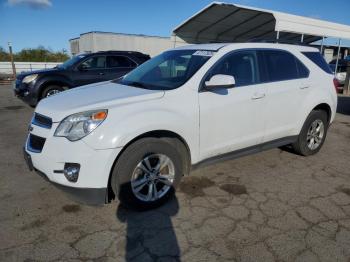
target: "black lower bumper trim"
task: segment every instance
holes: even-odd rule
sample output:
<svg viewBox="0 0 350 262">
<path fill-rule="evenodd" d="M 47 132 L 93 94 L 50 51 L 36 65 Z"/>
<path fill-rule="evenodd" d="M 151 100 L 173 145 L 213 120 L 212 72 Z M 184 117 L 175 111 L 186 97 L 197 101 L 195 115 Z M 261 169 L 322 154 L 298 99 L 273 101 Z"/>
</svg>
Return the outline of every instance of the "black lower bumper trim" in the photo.
<svg viewBox="0 0 350 262">
<path fill-rule="evenodd" d="M 38 174 L 61 190 L 68 194 L 73 200 L 79 203 L 90 205 L 102 205 L 107 203 L 106 198 L 107 188 L 81 188 L 65 186 L 54 182 L 50 181 L 44 173 L 36 169 L 34 169 Z"/>
</svg>

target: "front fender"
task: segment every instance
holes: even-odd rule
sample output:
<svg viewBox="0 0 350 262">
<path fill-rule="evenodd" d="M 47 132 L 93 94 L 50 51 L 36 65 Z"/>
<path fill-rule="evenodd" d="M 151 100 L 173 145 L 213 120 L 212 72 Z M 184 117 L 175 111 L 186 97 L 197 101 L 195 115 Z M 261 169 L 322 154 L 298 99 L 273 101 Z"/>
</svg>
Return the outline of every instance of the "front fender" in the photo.
<svg viewBox="0 0 350 262">
<path fill-rule="evenodd" d="M 89 135 L 83 139 L 88 145 L 95 149 L 120 148 L 126 145 L 135 138 L 143 134 L 153 131 L 161 130 L 164 131 L 170 131 L 177 134 L 185 140 L 190 149 L 191 155 L 191 159 L 196 160 L 198 155 L 199 143 L 199 124 L 198 111 L 195 115 L 193 109 L 187 111 L 193 113 L 186 113 L 187 110 L 180 110 L 172 111 L 171 106 L 167 105 L 168 109 L 165 107 L 160 108 L 144 105 L 143 104 L 144 110 L 141 110 L 137 105 L 131 105 L 119 110 L 116 108 L 109 111 L 108 116 L 104 123 Z"/>
<path fill-rule="evenodd" d="M 44 76 L 38 79 L 35 84 L 34 89 L 36 90 L 33 90 L 38 96 L 41 92 L 44 85 L 45 87 L 48 83 L 52 82 L 53 83 L 58 82 L 63 84 L 66 86 L 71 87 L 72 85 L 72 83 L 67 77 L 58 75 L 53 75 L 49 76 Z"/>
</svg>

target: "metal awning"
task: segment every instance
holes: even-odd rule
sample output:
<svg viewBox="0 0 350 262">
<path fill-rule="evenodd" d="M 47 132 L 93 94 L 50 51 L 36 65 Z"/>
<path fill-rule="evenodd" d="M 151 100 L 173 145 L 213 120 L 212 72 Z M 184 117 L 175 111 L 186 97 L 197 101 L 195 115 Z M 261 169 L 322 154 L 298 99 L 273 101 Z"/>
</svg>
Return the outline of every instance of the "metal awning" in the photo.
<svg viewBox="0 0 350 262">
<path fill-rule="evenodd" d="M 173 30 L 174 36 L 181 39 L 185 42 L 190 43 L 230 42 L 242 42 L 258 40 L 274 40 L 277 38 L 281 41 L 311 43 L 326 37 L 333 37 L 337 38 L 350 39 L 350 26 L 325 21 L 311 18 L 293 15 L 274 11 L 255 8 L 234 4 L 214 2 L 209 5 L 191 17 Z"/>
</svg>

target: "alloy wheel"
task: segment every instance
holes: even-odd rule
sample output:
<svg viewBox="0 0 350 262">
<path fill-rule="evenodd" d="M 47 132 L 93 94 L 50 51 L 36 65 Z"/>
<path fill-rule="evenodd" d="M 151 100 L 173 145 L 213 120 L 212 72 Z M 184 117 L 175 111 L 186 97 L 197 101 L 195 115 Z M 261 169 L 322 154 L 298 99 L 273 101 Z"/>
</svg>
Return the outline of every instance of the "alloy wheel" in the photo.
<svg viewBox="0 0 350 262">
<path fill-rule="evenodd" d="M 173 162 L 170 158 L 163 154 L 151 154 L 139 162 L 134 171 L 132 175 L 131 182 L 132 191 L 137 198 L 141 200 L 146 202 L 155 201 L 161 198 L 169 191 L 173 184 L 175 177 L 175 167 Z"/>
<path fill-rule="evenodd" d="M 49 90 L 46 95 L 46 97 L 47 97 L 60 93 L 60 90 L 54 89 L 50 90 Z"/>
<path fill-rule="evenodd" d="M 316 121 L 313 121 L 307 133 L 307 145 L 310 150 L 314 150 L 318 148 L 321 145 L 325 130 L 325 129 L 324 125 L 322 121 L 318 119 L 314 120 Z"/>
</svg>

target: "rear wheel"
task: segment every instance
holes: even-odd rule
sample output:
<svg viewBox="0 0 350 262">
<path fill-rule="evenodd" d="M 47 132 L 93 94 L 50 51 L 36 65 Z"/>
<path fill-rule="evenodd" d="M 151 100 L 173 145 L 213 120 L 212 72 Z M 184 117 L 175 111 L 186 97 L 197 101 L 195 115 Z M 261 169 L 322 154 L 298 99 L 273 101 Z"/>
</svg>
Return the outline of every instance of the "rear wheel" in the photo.
<svg viewBox="0 0 350 262">
<path fill-rule="evenodd" d="M 158 138 L 143 138 L 130 145 L 122 154 L 115 165 L 112 175 L 111 182 L 112 189 L 123 205 L 136 209 L 143 210 L 154 208 L 159 206 L 168 200 L 175 193 L 175 188 L 179 183 L 184 171 L 183 163 L 180 152 L 176 148 L 170 141 Z"/>
<path fill-rule="evenodd" d="M 299 154 L 306 156 L 316 154 L 321 148 L 325 140 L 328 128 L 329 123 L 328 122 L 328 116 L 326 112 L 321 110 L 313 110 L 310 114 L 306 120 L 296 142 L 292 145 L 294 150 Z"/>
<path fill-rule="evenodd" d="M 65 90 L 60 86 L 56 85 L 51 85 L 47 87 L 43 90 L 42 94 L 41 99 L 54 95 L 63 91 Z"/>
</svg>

